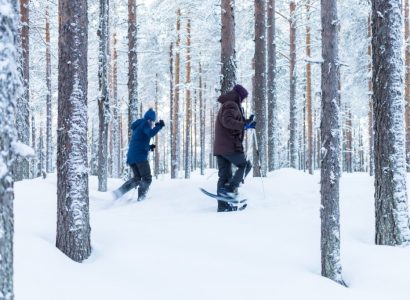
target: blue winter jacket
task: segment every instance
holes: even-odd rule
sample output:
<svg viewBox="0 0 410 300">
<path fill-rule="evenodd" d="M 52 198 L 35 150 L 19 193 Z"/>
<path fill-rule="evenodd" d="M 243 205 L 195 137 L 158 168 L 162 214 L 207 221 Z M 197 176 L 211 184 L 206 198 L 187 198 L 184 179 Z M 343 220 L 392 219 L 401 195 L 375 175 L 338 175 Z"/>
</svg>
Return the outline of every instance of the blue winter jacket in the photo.
<svg viewBox="0 0 410 300">
<path fill-rule="evenodd" d="M 127 163 L 131 165 L 132 164 L 136 164 L 148 160 L 148 155 L 150 148 L 150 139 L 156 135 L 163 127 L 156 125 L 153 129 L 149 124 L 147 119 L 143 118 L 144 119 L 139 119 L 132 123 L 131 127 L 132 131 L 132 135 L 127 155 Z"/>
</svg>

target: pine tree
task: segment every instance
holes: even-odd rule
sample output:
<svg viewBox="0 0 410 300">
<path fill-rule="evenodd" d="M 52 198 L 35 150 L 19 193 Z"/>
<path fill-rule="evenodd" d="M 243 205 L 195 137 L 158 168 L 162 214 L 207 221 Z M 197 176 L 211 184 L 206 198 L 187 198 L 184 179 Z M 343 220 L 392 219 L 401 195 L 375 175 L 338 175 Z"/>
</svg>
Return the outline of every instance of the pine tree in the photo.
<svg viewBox="0 0 410 300">
<path fill-rule="evenodd" d="M 137 119 L 141 112 L 139 112 L 138 87 L 138 68 L 137 45 L 137 11 L 136 0 L 128 0 L 128 81 L 129 103 L 129 107 L 128 120 L 129 124 L 130 124 Z"/>
<path fill-rule="evenodd" d="M 313 125 L 312 102 L 312 72 L 311 63 L 307 61 L 306 66 L 306 115 L 307 119 L 306 123 L 307 127 L 307 143 L 308 147 L 307 152 L 307 162 L 309 174 L 313 174 Z M 310 0 L 308 0 L 306 4 L 306 14 L 307 18 L 306 23 L 306 55 L 309 60 L 311 57 L 311 37 L 310 14 Z"/>
<path fill-rule="evenodd" d="M 13 203 L 14 198 L 12 168 L 15 158 L 15 154 L 13 150 L 13 144 L 17 141 L 16 118 L 16 99 L 19 95 L 22 84 L 20 80 L 19 67 L 19 53 L 17 49 L 19 45 L 18 30 L 18 14 L 17 1 L 11 0 L 0 0 L 0 6 L 2 10 L 0 17 L 0 76 L 3 80 L 0 80 L 0 165 L 2 169 L 0 173 L 0 283 L 0 300 L 14 300 L 13 279 L 13 246 L 14 226 Z"/>
<path fill-rule="evenodd" d="M 88 29 L 87 0 L 59 0 L 59 7 L 60 16 L 59 21 L 59 59 L 58 116 L 57 165 L 57 205 L 57 228 L 56 247 L 76 262 L 81 262 L 89 257 L 91 251 L 90 238 L 89 205 L 88 176 L 87 149 L 87 63 Z"/>
<path fill-rule="evenodd" d="M 98 160 L 98 191 L 105 192 L 107 191 L 108 163 L 108 128 L 110 116 L 108 78 L 109 45 L 109 0 L 100 0 L 100 14 L 98 34 L 99 36 L 99 69 L 98 73 L 99 83 L 98 109 L 99 121 L 99 137 Z"/>
<path fill-rule="evenodd" d="M 373 83 L 374 133 L 375 169 L 375 197 L 376 231 L 375 242 L 379 245 L 404 245 L 410 243 L 409 218 L 407 200 L 405 146 L 404 112 L 403 77 L 403 64 L 402 51 L 403 47 L 402 16 L 402 9 L 401 0 L 372 0 L 372 17 Z"/>
<path fill-rule="evenodd" d="M 235 1 L 233 0 L 222 0 L 221 3 L 221 25 L 222 23 L 221 32 L 221 93 L 224 94 L 231 90 L 235 84 L 236 80 L 236 65 L 235 58 L 236 60 L 235 45 L 235 13 L 234 15 Z"/>
<path fill-rule="evenodd" d="M 267 15 L 267 53 L 268 60 L 267 71 L 267 84 L 268 106 L 268 170 L 271 171 L 275 169 L 276 165 L 276 153 L 277 149 L 276 136 L 277 132 L 277 123 L 276 119 L 277 115 L 276 90 L 276 44 L 275 11 L 275 0 L 268 0 Z"/>
<path fill-rule="evenodd" d="M 113 105 L 112 132 L 111 138 L 113 146 L 112 159 L 112 174 L 114 178 L 119 178 L 121 174 L 120 170 L 121 162 L 121 147 L 120 140 L 121 136 L 120 127 L 120 105 L 118 97 L 118 57 L 117 40 L 117 36 L 115 32 L 113 34 L 112 63 L 112 89 Z"/>
<path fill-rule="evenodd" d="M 406 141 L 406 155 L 407 171 L 410 171 L 410 9 L 409 0 L 405 0 L 405 6 L 404 8 L 405 16 L 404 20 L 405 26 L 404 25 L 405 30 L 404 35 L 405 33 L 405 93 L 405 107 Z"/>
<path fill-rule="evenodd" d="M 200 174 L 204 176 L 205 170 L 205 135 L 206 109 L 206 105 L 204 100 L 203 99 L 203 93 L 202 72 L 202 66 L 200 62 L 199 65 L 199 111 L 200 117 L 199 115 L 200 123 Z"/>
<path fill-rule="evenodd" d="M 52 125 L 52 100 L 51 93 L 52 95 L 51 84 L 51 66 L 50 33 L 50 28 L 49 9 L 47 5 L 46 12 L 45 40 L 46 44 L 46 87 L 47 85 L 46 104 L 47 109 L 46 118 L 46 171 L 49 173 L 53 171 L 53 153 Z"/>
<path fill-rule="evenodd" d="M 180 80 L 180 38 L 181 40 L 180 31 L 180 27 L 181 11 L 179 8 L 177 11 L 177 18 L 176 25 L 177 37 L 175 51 L 175 80 L 173 100 L 172 106 L 173 110 L 172 121 L 171 146 L 171 178 L 177 178 L 180 165 L 180 146 L 179 113 Z"/>
<path fill-rule="evenodd" d="M 254 104 L 255 114 L 258 118 L 258 122 L 256 130 L 256 133 L 259 151 L 254 150 L 254 161 L 258 161 L 257 155 L 260 155 L 261 164 L 260 168 L 254 168 L 254 176 L 260 177 L 261 176 L 266 176 L 267 172 L 267 159 L 266 155 L 267 139 L 267 131 L 266 120 L 267 116 L 266 97 L 266 49 L 265 32 L 266 28 L 265 7 L 265 0 L 255 0 L 255 52 L 254 56 L 255 64 L 255 80 L 253 96 L 254 96 Z"/>
<path fill-rule="evenodd" d="M 368 115 L 368 125 L 369 147 L 369 170 L 370 176 L 374 176 L 374 143 L 373 120 L 373 101 L 372 97 L 373 91 L 372 79 L 370 74 L 372 74 L 372 47 L 371 40 L 372 36 L 371 21 L 371 15 L 369 15 L 368 20 L 368 61 L 369 59 L 368 68 L 368 72 L 369 76 L 368 83 L 369 108 Z"/>
<path fill-rule="evenodd" d="M 290 42 L 290 60 L 289 64 L 290 68 L 289 72 L 290 76 L 290 85 L 290 125 L 289 124 L 290 131 L 290 138 L 289 142 L 290 152 L 290 167 L 294 168 L 298 168 L 298 145 L 297 138 L 298 134 L 297 125 L 297 115 L 296 92 L 296 5 L 295 1 L 290 1 L 290 7 L 289 30 L 290 34 L 289 38 Z"/>
<path fill-rule="evenodd" d="M 340 106 L 339 83 L 340 80 L 338 48 L 338 21 L 337 4 L 337 0 L 321 0 L 321 7 L 322 33 L 322 58 L 323 56 L 321 85 L 322 91 L 322 102 L 321 139 L 322 143 L 321 148 L 321 209 L 320 213 L 321 217 L 321 254 L 322 276 L 332 279 L 340 284 L 345 285 L 342 276 L 342 268 L 340 258 L 340 227 L 339 220 L 340 216 L 339 203 L 340 157 Z"/>
<path fill-rule="evenodd" d="M 192 127 L 192 104 L 190 88 L 191 82 L 191 58 L 190 54 L 191 40 L 191 22 L 189 18 L 187 21 L 187 30 L 186 53 L 186 77 L 185 100 L 185 105 L 186 103 L 185 112 L 186 119 L 185 122 L 185 179 L 189 179 L 191 171 L 191 162 L 192 158 L 191 151 Z"/>
<path fill-rule="evenodd" d="M 20 37 L 22 54 L 21 58 L 22 62 L 21 64 L 22 68 L 23 86 L 24 92 L 22 96 L 17 99 L 17 114 L 16 123 L 18 136 L 18 140 L 28 146 L 30 142 L 30 121 L 29 100 L 30 96 L 29 85 L 29 66 L 30 60 L 29 45 L 30 47 L 29 38 L 29 0 L 20 0 L 20 16 L 21 28 Z M 29 178 L 29 161 L 19 156 L 15 162 L 13 174 L 16 181 Z"/>
</svg>

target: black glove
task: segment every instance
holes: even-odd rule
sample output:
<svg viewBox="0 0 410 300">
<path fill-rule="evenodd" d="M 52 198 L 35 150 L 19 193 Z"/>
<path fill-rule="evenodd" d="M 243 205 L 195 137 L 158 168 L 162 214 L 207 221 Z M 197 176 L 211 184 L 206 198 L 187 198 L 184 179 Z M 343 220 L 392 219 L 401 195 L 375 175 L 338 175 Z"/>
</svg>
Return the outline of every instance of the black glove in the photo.
<svg viewBox="0 0 410 300">
<path fill-rule="evenodd" d="M 153 152 L 156 147 L 156 145 L 155 144 L 151 144 L 150 147 L 150 151 L 152 151 Z"/>
<path fill-rule="evenodd" d="M 162 128 L 166 125 L 165 124 L 163 120 L 159 120 L 159 122 L 155 123 L 155 126 L 158 126 Z"/>
</svg>

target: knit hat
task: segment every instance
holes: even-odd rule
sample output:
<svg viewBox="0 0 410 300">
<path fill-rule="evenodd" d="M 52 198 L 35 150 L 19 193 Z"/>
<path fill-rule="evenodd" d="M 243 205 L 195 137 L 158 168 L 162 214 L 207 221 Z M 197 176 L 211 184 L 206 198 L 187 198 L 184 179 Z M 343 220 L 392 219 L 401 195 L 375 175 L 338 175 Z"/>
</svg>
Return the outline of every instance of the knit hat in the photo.
<svg viewBox="0 0 410 300">
<path fill-rule="evenodd" d="M 241 85 L 238 84 L 234 86 L 233 90 L 234 90 L 240 95 L 241 99 L 242 100 L 246 98 L 247 98 L 248 94 L 248 91 Z"/>
<path fill-rule="evenodd" d="M 151 108 L 144 114 L 144 119 L 146 120 L 150 120 L 154 122 L 156 121 L 156 115 L 155 111 Z"/>
</svg>

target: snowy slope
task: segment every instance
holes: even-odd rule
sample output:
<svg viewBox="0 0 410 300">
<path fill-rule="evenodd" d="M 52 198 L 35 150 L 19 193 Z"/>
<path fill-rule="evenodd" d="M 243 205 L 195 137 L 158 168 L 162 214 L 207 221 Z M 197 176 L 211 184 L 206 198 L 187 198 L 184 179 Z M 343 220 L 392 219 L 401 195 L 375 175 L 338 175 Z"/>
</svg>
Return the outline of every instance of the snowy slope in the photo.
<svg viewBox="0 0 410 300">
<path fill-rule="evenodd" d="M 47 180 L 37 179 L 16 183 L 15 219 L 15 279 L 16 299 L 23 300 L 79 300 L 184 299 L 188 300 L 241 299 L 257 300 L 266 299 L 408 299 L 410 292 L 410 248 L 397 248 L 373 246 L 374 231 L 373 180 L 366 174 L 343 175 L 341 201 L 342 258 L 344 278 L 350 288 L 346 289 L 320 276 L 320 263 L 319 174 L 312 176 L 293 170 L 284 169 L 274 172 L 262 181 L 258 178 L 250 178 L 241 192 L 249 198 L 246 211 L 229 213 L 216 213 L 216 201 L 203 195 L 197 188 L 201 186 L 213 191 L 217 178 L 215 170 L 208 170 L 206 177 L 193 174 L 192 180 L 171 180 L 166 176 L 153 181 L 148 200 L 140 203 L 127 203 L 127 198 L 113 204 L 108 193 L 97 192 L 96 177 L 90 180 L 91 223 L 93 252 L 92 257 L 82 264 L 73 263 L 54 247 L 56 224 L 56 178 L 52 175 Z M 112 179 L 109 183 L 111 190 L 120 185 L 121 181 Z"/>
</svg>

